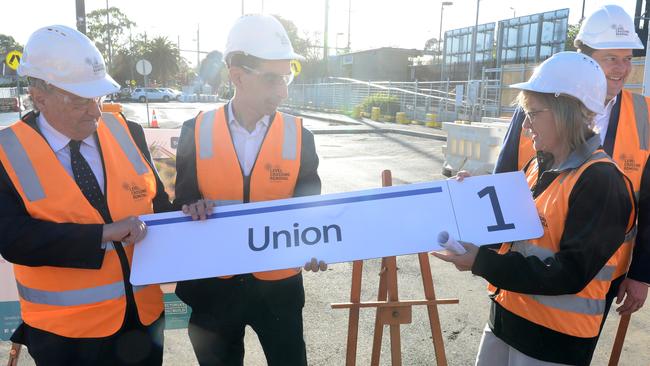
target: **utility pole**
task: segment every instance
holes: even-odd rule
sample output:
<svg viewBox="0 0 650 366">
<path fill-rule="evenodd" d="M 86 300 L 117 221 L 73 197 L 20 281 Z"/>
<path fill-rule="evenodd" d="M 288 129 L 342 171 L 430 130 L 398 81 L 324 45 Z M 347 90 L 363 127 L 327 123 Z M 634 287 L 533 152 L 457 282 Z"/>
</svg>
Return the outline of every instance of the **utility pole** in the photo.
<svg viewBox="0 0 650 366">
<path fill-rule="evenodd" d="M 108 0 L 106 0 L 106 12 L 107 34 L 107 45 L 108 61 L 108 65 L 107 69 L 110 73 L 110 70 L 112 62 L 111 40 L 111 27 L 110 22 L 109 7 Z"/>
<path fill-rule="evenodd" d="M 324 34 L 323 57 L 325 76 L 329 75 L 328 74 L 328 22 L 329 4 L 329 0 L 325 0 L 325 17 Z"/>
<path fill-rule="evenodd" d="M 580 24 L 582 24 L 582 23 L 585 18 L 584 14 L 585 12 L 585 0 L 583 0 L 582 5 L 582 11 L 580 20 Z"/>
<path fill-rule="evenodd" d="M 241 0 L 241 15 L 243 16 L 245 14 L 244 11 L 244 0 Z"/>
<path fill-rule="evenodd" d="M 347 39 L 347 43 L 346 52 L 349 53 L 351 52 L 351 40 L 350 42 L 351 36 L 350 37 L 351 27 L 351 4 L 352 0 L 348 0 L 348 24 Z"/>
<path fill-rule="evenodd" d="M 76 26 L 78 31 L 84 34 L 86 34 L 86 21 L 85 4 L 85 0 L 75 0 L 76 4 Z"/>
<path fill-rule="evenodd" d="M 472 32 L 472 38 L 471 51 L 470 62 L 469 75 L 468 80 L 472 80 L 473 79 L 473 75 L 475 63 L 476 55 L 476 49 L 477 33 L 479 14 L 479 10 L 480 0 L 477 0 L 477 4 L 476 15 L 475 25 Z"/>
<path fill-rule="evenodd" d="M 200 59 L 200 45 L 199 38 L 200 32 L 199 25 L 197 22 L 197 72 L 198 74 Z M 243 0 L 242 3 L 243 5 Z"/>
</svg>

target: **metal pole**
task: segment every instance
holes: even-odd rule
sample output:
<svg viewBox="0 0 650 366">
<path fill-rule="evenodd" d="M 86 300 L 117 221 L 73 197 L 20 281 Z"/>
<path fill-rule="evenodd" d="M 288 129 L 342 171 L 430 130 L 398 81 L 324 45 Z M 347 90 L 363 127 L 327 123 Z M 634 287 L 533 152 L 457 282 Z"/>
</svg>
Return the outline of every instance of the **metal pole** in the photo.
<svg viewBox="0 0 650 366">
<path fill-rule="evenodd" d="M 243 16 L 245 14 L 244 9 L 244 0 L 241 0 L 241 15 Z"/>
<path fill-rule="evenodd" d="M 110 71 L 112 61 L 111 40 L 110 18 L 109 11 L 109 7 L 108 0 L 106 0 L 106 12 L 107 32 L 108 62 L 108 66 L 107 68 L 110 73 Z"/>
<path fill-rule="evenodd" d="M 582 11 L 580 20 L 580 24 L 582 23 L 585 18 L 584 14 L 585 12 L 585 0 L 583 0 L 582 5 Z"/>
<path fill-rule="evenodd" d="M 197 67 L 197 74 L 199 70 L 200 56 L 200 45 L 199 41 L 200 31 L 199 25 L 197 22 Z M 242 3 L 243 5 L 243 0 Z"/>
<path fill-rule="evenodd" d="M 85 5 L 85 1 L 83 0 L 76 0 L 76 21 L 77 19 L 76 26 L 78 31 L 84 34 L 86 34 L 86 20 Z"/>
<path fill-rule="evenodd" d="M 347 38 L 347 42 L 346 53 L 350 53 L 351 49 L 350 33 L 351 29 L 351 4 L 352 0 L 348 0 L 348 25 Z"/>
<path fill-rule="evenodd" d="M 643 95 L 646 96 L 650 95 L 650 57 L 646 56 L 645 59 L 644 71 L 643 86 Z M 648 40 L 646 44 L 650 45 L 650 32 L 648 32 Z"/>
<path fill-rule="evenodd" d="M 476 15 L 475 25 L 472 32 L 472 38 L 471 53 L 470 62 L 469 75 L 468 80 L 472 80 L 473 78 L 473 71 L 475 63 L 476 53 L 477 30 L 478 25 L 480 0 L 477 0 L 477 4 Z"/>
<path fill-rule="evenodd" d="M 328 76 L 328 55 L 329 51 L 328 46 L 328 26 L 329 4 L 329 0 L 325 0 L 325 17 L 324 34 L 323 57 L 325 68 L 325 76 Z"/>
</svg>

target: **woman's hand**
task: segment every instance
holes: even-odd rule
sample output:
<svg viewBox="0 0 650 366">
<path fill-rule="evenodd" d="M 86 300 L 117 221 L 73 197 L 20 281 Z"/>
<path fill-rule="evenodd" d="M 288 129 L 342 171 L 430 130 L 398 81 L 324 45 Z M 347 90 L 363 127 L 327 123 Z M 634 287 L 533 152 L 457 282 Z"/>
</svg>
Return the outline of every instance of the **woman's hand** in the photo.
<svg viewBox="0 0 650 366">
<path fill-rule="evenodd" d="M 462 255 L 458 255 L 446 250 L 439 251 L 430 253 L 434 256 L 438 258 L 447 262 L 453 263 L 459 271 L 467 271 L 471 270 L 477 255 L 478 251 L 478 247 L 473 244 L 465 242 L 458 242 L 468 251 Z"/>
<path fill-rule="evenodd" d="M 470 172 L 463 170 L 462 170 L 458 172 L 457 175 L 451 178 L 457 180 L 458 182 L 462 182 L 465 178 L 471 177 L 471 176 Z"/>
<path fill-rule="evenodd" d="M 192 220 L 205 220 L 212 213 L 215 206 L 214 201 L 210 200 L 205 200 L 201 199 L 194 203 L 190 204 L 186 204 L 182 206 L 182 211 L 186 214 L 192 216 Z"/>
</svg>

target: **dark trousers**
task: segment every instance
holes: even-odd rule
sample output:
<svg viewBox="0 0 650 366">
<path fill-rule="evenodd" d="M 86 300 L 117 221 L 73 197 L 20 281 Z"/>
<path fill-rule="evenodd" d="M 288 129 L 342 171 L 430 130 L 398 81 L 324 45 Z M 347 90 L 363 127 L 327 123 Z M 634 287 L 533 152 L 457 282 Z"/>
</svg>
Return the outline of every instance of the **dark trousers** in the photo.
<svg viewBox="0 0 650 366">
<path fill-rule="evenodd" d="M 162 365 L 163 346 L 164 314 L 148 327 L 141 324 L 136 314 L 131 314 L 126 317 L 123 327 L 114 335 L 102 338 L 68 338 L 31 327 L 25 323 L 21 324 L 12 337 L 12 341 L 27 346 L 29 353 L 37 365 L 50 366 L 97 366 L 121 365 L 156 366 Z"/>
<path fill-rule="evenodd" d="M 302 312 L 304 304 L 304 291 L 301 274 L 278 281 L 262 281 L 248 274 L 225 279 L 214 278 L 199 281 L 200 287 L 206 287 L 202 297 L 190 302 L 193 309 L 190 319 L 188 333 L 197 358 L 201 365 L 236 366 L 243 366 L 245 325 L 250 326 L 257 334 L 269 366 L 307 366 L 305 345 L 303 335 Z"/>
</svg>

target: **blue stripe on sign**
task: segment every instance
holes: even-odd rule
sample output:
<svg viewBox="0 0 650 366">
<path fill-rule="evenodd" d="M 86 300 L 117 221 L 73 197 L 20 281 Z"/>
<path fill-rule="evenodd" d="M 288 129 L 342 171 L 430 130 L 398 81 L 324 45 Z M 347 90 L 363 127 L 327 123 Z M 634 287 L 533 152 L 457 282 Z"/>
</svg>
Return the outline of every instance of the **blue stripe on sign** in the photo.
<svg viewBox="0 0 650 366">
<path fill-rule="evenodd" d="M 393 192 L 376 194 L 364 196 L 342 198 L 311 202 L 300 203 L 250 209 L 245 209 L 234 211 L 213 213 L 208 216 L 208 219 L 212 219 L 234 217 L 255 214 L 284 211 L 299 209 L 338 205 L 349 203 L 362 202 L 393 198 L 405 197 L 442 192 L 442 187 L 433 187 L 400 192 Z M 148 226 L 164 225 L 169 224 L 183 222 L 193 221 L 190 215 L 187 216 L 145 221 Z"/>
</svg>

